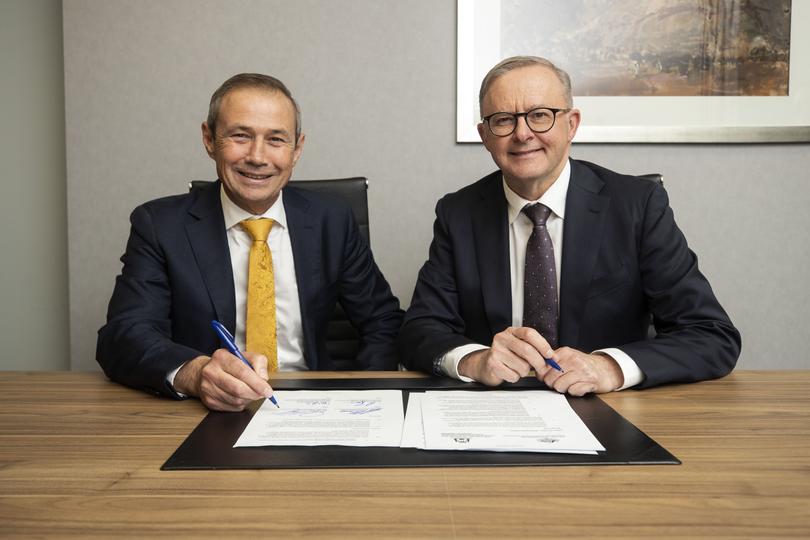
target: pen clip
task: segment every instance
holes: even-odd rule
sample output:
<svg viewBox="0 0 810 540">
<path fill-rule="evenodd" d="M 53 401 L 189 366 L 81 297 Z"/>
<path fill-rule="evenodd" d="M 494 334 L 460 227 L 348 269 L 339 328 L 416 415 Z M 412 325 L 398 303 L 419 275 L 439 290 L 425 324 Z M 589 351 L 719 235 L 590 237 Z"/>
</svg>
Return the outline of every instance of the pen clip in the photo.
<svg viewBox="0 0 810 540">
<path fill-rule="evenodd" d="M 228 349 L 232 354 L 241 360 L 252 369 L 252 365 L 250 363 L 244 356 L 236 345 L 234 337 L 232 335 L 224 325 L 218 321 L 212 320 L 211 325 L 220 338 L 223 343 L 224 347 Z"/>
<path fill-rule="evenodd" d="M 211 324 L 215 331 L 225 340 L 227 345 L 235 346 L 235 341 L 233 336 L 228 330 L 225 326 L 218 321 L 212 320 Z"/>
</svg>

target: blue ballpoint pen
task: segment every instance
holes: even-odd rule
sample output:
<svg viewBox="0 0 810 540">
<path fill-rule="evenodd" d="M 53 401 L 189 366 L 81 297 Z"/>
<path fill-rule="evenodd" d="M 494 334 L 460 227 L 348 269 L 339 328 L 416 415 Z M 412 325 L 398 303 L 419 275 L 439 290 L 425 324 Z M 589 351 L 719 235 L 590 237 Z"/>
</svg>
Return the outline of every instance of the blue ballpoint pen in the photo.
<svg viewBox="0 0 810 540">
<path fill-rule="evenodd" d="M 554 369 L 561 372 L 562 373 L 564 373 L 564 371 L 559 365 L 557 362 L 550 358 L 544 358 L 545 361 L 547 365 L 548 365 Z"/>
<path fill-rule="evenodd" d="M 242 354 L 236 345 L 233 337 L 224 325 L 214 319 L 211 324 L 214 329 L 228 350 L 237 357 L 250 368 L 253 369 L 253 367 Z M 270 396 L 269 399 L 276 407 L 280 407 L 274 396 Z"/>
</svg>

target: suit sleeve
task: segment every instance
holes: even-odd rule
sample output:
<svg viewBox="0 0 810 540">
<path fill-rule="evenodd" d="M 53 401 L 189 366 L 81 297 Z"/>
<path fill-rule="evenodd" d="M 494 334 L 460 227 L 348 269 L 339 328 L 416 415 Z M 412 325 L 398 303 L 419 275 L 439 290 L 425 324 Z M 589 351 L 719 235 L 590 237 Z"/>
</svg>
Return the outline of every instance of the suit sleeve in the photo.
<svg viewBox="0 0 810 540">
<path fill-rule="evenodd" d="M 429 256 L 419 273 L 411 304 L 407 312 L 398 342 L 400 356 L 404 365 L 409 369 L 419 370 L 439 375 L 443 374 L 438 367 L 439 358 L 450 350 L 460 346 L 477 343 L 464 335 L 466 326 L 459 307 L 459 296 L 455 265 L 454 246 L 445 211 L 444 198 L 437 203 L 433 240 L 429 249 Z"/>
<path fill-rule="evenodd" d="M 125 252 L 121 259 L 123 266 L 121 274 L 117 277 L 113 293 L 109 304 L 106 324 L 98 331 L 96 359 L 110 379 L 151 393 L 179 397 L 166 382 L 166 374 L 202 353 L 191 348 L 176 343 L 171 340 L 171 293 L 166 258 L 156 238 L 155 224 L 148 208 L 142 206 L 135 209 L 130 217 L 131 229 Z"/>
<path fill-rule="evenodd" d="M 375 262 L 367 242 L 361 235 L 358 227 L 347 208 L 348 221 L 347 234 L 341 269 L 340 294 L 339 301 L 349 319 L 360 335 L 360 346 L 357 358 L 358 368 L 368 370 L 397 370 L 399 365 L 395 342 L 404 316 L 398 300 L 393 294 L 388 283 Z"/>
<path fill-rule="evenodd" d="M 708 281 L 699 270 L 696 256 L 688 247 L 685 237 L 677 226 L 665 190 L 657 185 L 649 196 L 643 218 L 639 238 L 639 265 L 644 291 L 657 333 L 656 339 L 632 343 L 619 347 L 635 361 L 646 377 L 637 388 L 644 388 L 666 383 L 685 383 L 721 377 L 732 371 L 740 352 L 741 337 L 716 298 Z"/>
</svg>

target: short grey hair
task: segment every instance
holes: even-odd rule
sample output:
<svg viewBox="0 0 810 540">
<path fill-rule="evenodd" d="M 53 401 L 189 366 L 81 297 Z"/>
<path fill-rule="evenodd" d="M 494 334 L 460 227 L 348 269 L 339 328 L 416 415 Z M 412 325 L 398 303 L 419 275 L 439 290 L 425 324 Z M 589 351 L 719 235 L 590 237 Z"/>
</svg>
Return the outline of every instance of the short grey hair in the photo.
<svg viewBox="0 0 810 540">
<path fill-rule="evenodd" d="M 224 82 L 214 93 L 211 98 L 206 122 L 212 136 L 216 136 L 216 125 L 222 100 L 231 91 L 244 88 L 252 88 L 264 90 L 271 92 L 279 92 L 289 99 L 295 109 L 295 144 L 297 144 L 301 131 L 301 115 L 299 107 L 288 88 L 278 79 L 268 75 L 253 73 L 242 73 L 233 76 Z"/>
<path fill-rule="evenodd" d="M 566 107 L 573 108 L 572 90 L 570 77 L 567 72 L 558 67 L 550 61 L 544 58 L 535 56 L 513 56 L 503 60 L 493 67 L 486 75 L 481 84 L 479 95 L 479 109 L 483 116 L 483 101 L 491 85 L 499 78 L 509 72 L 520 68 L 537 65 L 545 67 L 551 70 L 557 77 L 563 86 Z"/>
</svg>

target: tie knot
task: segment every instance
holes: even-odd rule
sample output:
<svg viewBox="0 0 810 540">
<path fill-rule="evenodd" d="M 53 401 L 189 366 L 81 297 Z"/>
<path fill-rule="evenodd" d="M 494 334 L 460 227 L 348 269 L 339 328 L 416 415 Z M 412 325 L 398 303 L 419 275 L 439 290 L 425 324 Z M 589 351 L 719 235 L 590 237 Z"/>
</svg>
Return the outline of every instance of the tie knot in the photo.
<svg viewBox="0 0 810 540">
<path fill-rule="evenodd" d="M 551 212 L 550 208 L 540 203 L 536 203 L 534 204 L 529 204 L 523 207 L 522 211 L 533 223 L 535 227 L 540 226 L 544 226 Z"/>
<path fill-rule="evenodd" d="M 265 242 L 274 223 L 274 220 L 267 218 L 261 218 L 259 219 L 250 219 L 241 221 L 240 224 L 248 233 L 252 238 L 254 242 Z"/>
</svg>

